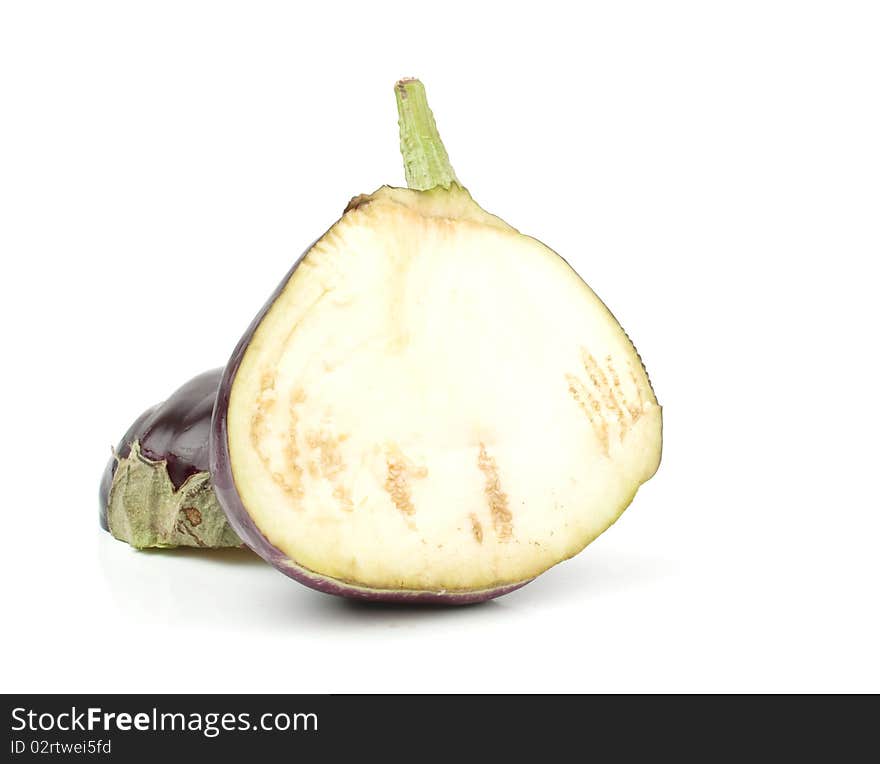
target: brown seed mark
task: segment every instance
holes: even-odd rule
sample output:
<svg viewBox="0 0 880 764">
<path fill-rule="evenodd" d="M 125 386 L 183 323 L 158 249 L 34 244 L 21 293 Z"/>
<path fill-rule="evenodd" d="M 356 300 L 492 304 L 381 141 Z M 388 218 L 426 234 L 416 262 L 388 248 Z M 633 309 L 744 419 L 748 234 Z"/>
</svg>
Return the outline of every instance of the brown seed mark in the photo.
<svg viewBox="0 0 880 764">
<path fill-rule="evenodd" d="M 601 413 L 598 401 L 594 398 L 580 379 L 574 375 L 568 374 L 566 378 L 569 393 L 585 414 L 601 447 L 602 452 L 607 456 L 609 452 L 609 440 L 607 423 Z"/>
<path fill-rule="evenodd" d="M 303 494 L 302 481 L 303 470 L 299 462 L 299 450 L 297 440 L 299 417 L 297 407 L 305 401 L 306 397 L 302 388 L 294 388 L 290 394 L 288 403 L 289 417 L 289 424 L 286 440 L 283 451 L 283 455 L 286 469 L 286 476 L 279 472 L 274 472 L 273 477 L 285 493 L 292 498 L 297 500 L 302 498 Z"/>
<path fill-rule="evenodd" d="M 331 480 L 340 474 L 344 468 L 342 457 L 338 448 L 338 442 L 335 437 L 324 432 L 310 432 L 306 438 L 307 445 L 318 456 L 313 461 L 323 477 Z"/>
<path fill-rule="evenodd" d="M 483 538 L 483 532 L 482 525 L 477 517 L 473 512 L 469 516 L 471 521 L 472 527 L 472 532 L 475 539 L 478 543 L 482 544 Z"/>
<path fill-rule="evenodd" d="M 637 391 L 638 399 L 639 416 L 644 410 L 644 403 L 642 389 L 641 385 L 637 381 L 635 373 L 628 361 L 628 368 L 630 377 Z"/>
<path fill-rule="evenodd" d="M 308 464 L 309 474 L 316 478 L 324 478 L 334 486 L 333 496 L 338 500 L 345 511 L 352 511 L 355 507 L 349 491 L 341 481 L 345 466 L 339 444 L 347 440 L 348 435 L 344 434 L 336 436 L 323 431 L 313 431 L 306 434 L 306 444 L 313 454 Z"/>
<path fill-rule="evenodd" d="M 264 442 L 269 434 L 268 418 L 277 406 L 277 398 L 274 375 L 270 372 L 265 372 L 261 379 L 261 386 L 256 402 L 256 411 L 252 417 L 250 432 L 251 442 L 261 462 L 276 484 L 291 498 L 298 499 L 302 497 L 301 479 L 302 470 L 297 464 L 296 426 L 298 418 L 294 408 L 306 398 L 301 388 L 292 392 L 289 405 L 291 421 L 286 443 L 283 452 L 287 474 L 274 467 L 269 454 L 265 452 Z"/>
<path fill-rule="evenodd" d="M 343 510 L 350 512 L 354 510 L 354 503 L 348 490 L 342 485 L 337 485 L 333 492 L 334 497 L 340 502 Z"/>
<path fill-rule="evenodd" d="M 606 356 L 606 366 L 610 374 L 615 395 L 621 402 L 623 407 L 629 414 L 633 423 L 637 422 L 641 415 L 640 407 L 628 402 L 621 385 L 619 376 L 613 364 L 612 355 Z M 623 432 L 620 439 L 623 440 Z"/>
<path fill-rule="evenodd" d="M 631 428 L 641 417 L 650 401 L 646 401 L 643 392 L 643 385 L 639 383 L 630 361 L 626 360 L 626 370 L 636 392 L 637 402 L 628 400 L 621 381 L 621 376 L 616 369 L 611 355 L 605 355 L 604 368 L 585 347 L 580 347 L 580 354 L 587 381 L 573 374 L 565 375 L 569 393 L 586 414 L 603 453 L 608 457 L 610 449 L 609 426 L 616 424 L 619 441 L 623 442 Z M 611 419 L 606 418 L 610 413 Z"/>
<path fill-rule="evenodd" d="M 497 464 L 494 458 L 488 454 L 485 444 L 481 442 L 478 460 L 478 466 L 485 476 L 485 493 L 488 501 L 493 523 L 493 527 L 500 540 L 505 541 L 513 536 L 512 515 L 508 505 L 508 498 L 501 488 Z"/>
<path fill-rule="evenodd" d="M 192 527 L 196 527 L 202 523 L 202 517 L 200 511 L 194 507 L 186 507 L 181 510 L 188 522 Z"/>
<path fill-rule="evenodd" d="M 581 359 L 588 376 L 594 387 L 602 398 L 607 409 L 615 415 L 619 426 L 619 436 L 622 443 L 627 433 L 629 424 L 620 405 L 615 397 L 613 390 L 604 371 L 589 352 L 585 348 L 581 348 Z"/>
<path fill-rule="evenodd" d="M 262 459 L 266 459 L 262 449 L 262 439 L 267 434 L 268 428 L 266 422 L 266 418 L 275 405 L 274 376 L 269 372 L 265 372 L 261 379 L 261 384 L 256 403 L 256 410 L 251 419 L 250 435 L 252 444 Z"/>
<path fill-rule="evenodd" d="M 384 487 L 390 496 L 395 507 L 404 515 L 411 516 L 416 512 L 413 504 L 409 482 L 409 478 L 423 478 L 427 476 L 428 472 L 427 468 L 414 466 L 398 448 L 392 446 L 387 449 L 386 458 L 387 471 Z"/>
</svg>

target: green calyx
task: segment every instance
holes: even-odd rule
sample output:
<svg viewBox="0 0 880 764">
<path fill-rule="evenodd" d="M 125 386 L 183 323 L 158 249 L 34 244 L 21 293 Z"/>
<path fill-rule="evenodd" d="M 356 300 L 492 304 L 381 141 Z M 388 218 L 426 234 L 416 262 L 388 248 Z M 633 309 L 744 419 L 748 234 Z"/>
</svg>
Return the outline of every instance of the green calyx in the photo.
<svg viewBox="0 0 880 764">
<path fill-rule="evenodd" d="M 150 548 L 191 547 L 208 548 L 239 547 L 243 544 L 228 523 L 211 486 L 210 473 L 202 472 L 190 476 L 179 489 L 175 489 L 168 475 L 165 461 L 152 461 L 141 452 L 139 443 L 135 440 L 127 457 L 119 460 L 110 491 L 107 512 L 108 527 L 112 535 L 138 549 Z"/>
<path fill-rule="evenodd" d="M 399 117 L 401 155 L 404 162 L 407 185 L 412 190 L 426 191 L 439 187 L 446 189 L 459 184 L 440 136 L 432 113 L 428 105 L 424 86 L 418 79 L 401 79 L 394 87 Z"/>
</svg>

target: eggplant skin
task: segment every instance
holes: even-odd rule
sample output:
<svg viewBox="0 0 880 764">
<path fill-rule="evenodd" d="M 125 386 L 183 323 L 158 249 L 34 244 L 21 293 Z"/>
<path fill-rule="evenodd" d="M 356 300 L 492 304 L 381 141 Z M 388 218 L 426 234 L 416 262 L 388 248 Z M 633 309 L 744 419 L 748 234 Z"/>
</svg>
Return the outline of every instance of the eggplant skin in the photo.
<svg viewBox="0 0 880 764">
<path fill-rule="evenodd" d="M 507 594 L 529 583 L 531 579 L 490 589 L 451 591 L 426 591 L 399 589 L 375 589 L 324 576 L 299 565 L 271 543 L 256 526 L 243 504 L 236 488 L 229 457 L 227 417 L 231 391 L 242 360 L 254 334 L 265 316 L 313 245 L 311 245 L 292 267 L 252 322 L 239 342 L 222 374 L 217 391 L 210 431 L 209 443 L 210 469 L 214 491 L 230 525 L 245 545 L 281 572 L 300 583 L 321 592 L 338 596 L 366 601 L 434 605 L 463 605 L 479 603 Z"/>
<path fill-rule="evenodd" d="M 154 461 L 165 461 L 168 476 L 175 489 L 179 489 L 190 476 L 209 470 L 209 434 L 213 408 L 223 369 L 217 368 L 200 374 L 183 385 L 165 401 L 150 408 L 138 417 L 121 439 L 102 476 L 99 495 L 101 527 L 108 531 L 107 512 L 113 480 L 119 461 L 128 457 L 133 443 L 139 442 L 141 454 Z"/>
</svg>

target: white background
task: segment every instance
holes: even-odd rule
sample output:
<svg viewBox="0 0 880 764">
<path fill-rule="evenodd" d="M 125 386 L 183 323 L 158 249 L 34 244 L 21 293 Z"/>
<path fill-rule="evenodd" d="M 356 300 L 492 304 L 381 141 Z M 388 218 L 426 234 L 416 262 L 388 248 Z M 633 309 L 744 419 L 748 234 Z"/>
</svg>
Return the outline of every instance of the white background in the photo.
<svg viewBox="0 0 880 764">
<path fill-rule="evenodd" d="M 880 239 L 880 21 L 876 4 L 839 2 L 503 3 L 198 3 L 4 2 L 0 11 L 0 250 L 2 257 L 2 613 L 0 681 L 6 691 L 880 691 L 877 330 Z M 244 328 L 300 251 L 333 222 L 351 196 L 387 183 L 403 185 L 392 84 L 404 74 L 422 77 L 457 174 L 481 204 L 564 254 L 614 311 L 642 353 L 665 413 L 664 463 L 617 525 L 581 554 L 515 594 L 478 607 L 442 610 L 365 607 L 302 588 L 246 553 L 137 553 L 98 530 L 97 486 L 110 448 L 137 414 L 199 371 L 223 364 Z"/>
</svg>

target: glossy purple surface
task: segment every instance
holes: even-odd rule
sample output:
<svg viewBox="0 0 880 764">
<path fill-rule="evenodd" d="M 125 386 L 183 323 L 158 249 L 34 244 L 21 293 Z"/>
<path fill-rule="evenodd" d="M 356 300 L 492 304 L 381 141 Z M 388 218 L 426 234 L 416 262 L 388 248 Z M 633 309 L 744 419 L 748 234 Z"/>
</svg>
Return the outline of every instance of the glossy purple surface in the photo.
<svg viewBox="0 0 880 764">
<path fill-rule="evenodd" d="M 209 470 L 209 439 L 212 414 L 217 391 L 223 370 L 218 368 L 201 374 L 184 384 L 163 402 L 149 409 L 136 419 L 118 444 L 116 452 L 120 459 L 128 457 L 133 441 L 139 442 L 142 453 L 150 459 L 166 461 L 168 474 L 175 488 L 179 488 L 191 475 Z M 110 489 L 117 464 L 116 459 L 111 457 L 102 476 L 100 491 L 100 519 L 102 527 L 107 529 L 106 516 Z"/>
<path fill-rule="evenodd" d="M 236 347 L 223 373 L 217 394 L 210 434 L 210 466 L 214 490 L 230 524 L 244 543 L 282 573 L 311 588 L 328 594 L 369 601 L 422 604 L 459 605 L 478 603 L 512 592 L 530 582 L 524 581 L 484 590 L 438 591 L 426 591 L 371 589 L 321 575 L 299 565 L 271 543 L 257 527 L 247 511 L 236 488 L 229 457 L 227 416 L 231 391 L 243 357 L 257 328 L 283 289 L 303 258 L 305 253 L 294 265 L 253 321 Z"/>
</svg>

